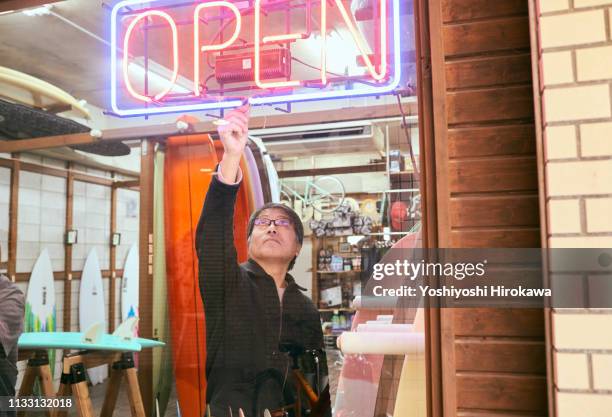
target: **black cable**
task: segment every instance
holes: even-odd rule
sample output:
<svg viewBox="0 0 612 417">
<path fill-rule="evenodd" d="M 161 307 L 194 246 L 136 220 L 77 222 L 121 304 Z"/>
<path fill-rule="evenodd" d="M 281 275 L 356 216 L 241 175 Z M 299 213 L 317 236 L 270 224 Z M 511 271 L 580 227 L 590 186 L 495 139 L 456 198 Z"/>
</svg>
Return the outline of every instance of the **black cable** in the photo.
<svg viewBox="0 0 612 417">
<path fill-rule="evenodd" d="M 407 126 L 406 116 L 402 106 L 399 93 L 396 93 L 397 100 L 399 109 L 402 117 L 402 127 L 405 135 L 407 139 L 411 161 L 414 171 L 414 175 L 419 183 L 420 185 L 420 176 L 419 169 L 416 163 L 416 159 L 414 153 L 412 145 L 411 136 L 408 130 L 408 124 Z"/>
</svg>

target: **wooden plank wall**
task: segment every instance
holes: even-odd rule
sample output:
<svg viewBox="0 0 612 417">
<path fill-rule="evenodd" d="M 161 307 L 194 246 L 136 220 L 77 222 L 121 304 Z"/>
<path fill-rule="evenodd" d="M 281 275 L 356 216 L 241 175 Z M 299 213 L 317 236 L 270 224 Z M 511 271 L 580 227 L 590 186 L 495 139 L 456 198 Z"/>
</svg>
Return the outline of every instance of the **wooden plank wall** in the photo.
<svg viewBox="0 0 612 417">
<path fill-rule="evenodd" d="M 429 14 L 437 199 L 438 247 L 540 247 L 538 194 L 528 12 L 527 0 L 429 0 Z M 442 309 L 440 316 L 443 416 L 477 417 L 547 416 L 546 366 L 544 335 L 544 314 L 543 310 L 463 309 Z"/>
</svg>

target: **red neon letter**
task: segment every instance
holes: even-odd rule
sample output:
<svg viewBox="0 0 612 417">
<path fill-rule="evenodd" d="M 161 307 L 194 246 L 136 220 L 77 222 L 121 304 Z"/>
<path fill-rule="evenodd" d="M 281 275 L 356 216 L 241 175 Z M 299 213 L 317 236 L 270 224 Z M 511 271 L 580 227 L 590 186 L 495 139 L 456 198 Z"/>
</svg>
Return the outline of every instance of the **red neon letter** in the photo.
<svg viewBox="0 0 612 417">
<path fill-rule="evenodd" d="M 125 35 L 123 49 L 123 62 L 122 62 L 124 81 L 128 92 L 135 98 L 145 102 L 158 101 L 164 97 L 172 88 L 176 81 L 178 74 L 179 65 L 178 60 L 178 51 L 177 28 L 173 19 L 166 13 L 162 11 L 153 10 L 149 10 L 137 16 L 129 25 Z M 149 16 L 157 16 L 163 18 L 168 22 L 172 31 L 173 51 L 173 72 L 172 77 L 167 88 L 157 94 L 152 98 L 148 96 L 141 95 L 135 91 L 129 80 L 128 64 L 129 56 L 129 40 L 133 30 L 139 21 Z"/>
<path fill-rule="evenodd" d="M 292 80 L 293 81 L 271 82 L 265 83 L 261 81 L 260 64 L 260 52 L 261 48 L 260 41 L 261 30 L 260 18 L 261 0 L 255 0 L 254 22 L 255 26 L 254 43 L 254 80 L 256 85 L 260 88 L 264 89 L 268 88 L 287 87 L 293 87 L 301 85 L 300 81 Z M 283 35 L 264 37 L 263 43 L 267 43 L 282 40 L 298 39 L 302 37 L 301 34 L 288 34 Z"/>
<path fill-rule="evenodd" d="M 387 35 L 386 0 L 380 0 L 380 43 L 381 55 L 380 72 L 377 72 L 368 55 L 364 44 L 365 40 L 362 35 L 353 23 L 341 0 L 335 0 L 336 5 L 349 29 L 354 40 L 372 77 L 377 81 L 381 81 L 385 78 L 387 70 Z M 321 79 L 324 85 L 327 83 L 326 68 L 326 0 L 322 0 L 321 5 L 321 38 L 322 42 L 321 73 Z"/>
<path fill-rule="evenodd" d="M 218 50 L 222 50 L 234 42 L 240 33 L 241 27 L 241 16 L 238 8 L 234 4 L 227 1 L 211 1 L 213 2 L 201 3 L 195 8 L 193 21 L 194 23 L 194 95 L 199 97 L 200 93 L 199 89 L 200 63 L 200 51 L 202 52 Z M 236 26 L 233 35 L 225 42 L 221 44 L 207 45 L 200 47 L 199 34 L 199 15 L 201 10 L 210 7 L 227 7 L 234 13 L 236 21 Z"/>
</svg>

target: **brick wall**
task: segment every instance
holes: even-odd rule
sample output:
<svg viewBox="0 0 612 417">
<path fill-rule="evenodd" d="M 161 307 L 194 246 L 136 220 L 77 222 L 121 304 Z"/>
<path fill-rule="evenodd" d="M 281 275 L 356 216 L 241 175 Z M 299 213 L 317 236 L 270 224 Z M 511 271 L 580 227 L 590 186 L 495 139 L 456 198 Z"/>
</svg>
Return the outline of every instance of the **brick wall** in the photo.
<svg viewBox="0 0 612 417">
<path fill-rule="evenodd" d="M 539 0 L 539 29 L 541 53 L 541 72 L 546 169 L 546 183 L 549 242 L 549 247 L 612 247 L 612 0 Z M 553 313 L 553 327 L 555 400 L 558 417 L 602 417 L 612 415 L 612 311 L 574 310 L 558 310 Z"/>
</svg>

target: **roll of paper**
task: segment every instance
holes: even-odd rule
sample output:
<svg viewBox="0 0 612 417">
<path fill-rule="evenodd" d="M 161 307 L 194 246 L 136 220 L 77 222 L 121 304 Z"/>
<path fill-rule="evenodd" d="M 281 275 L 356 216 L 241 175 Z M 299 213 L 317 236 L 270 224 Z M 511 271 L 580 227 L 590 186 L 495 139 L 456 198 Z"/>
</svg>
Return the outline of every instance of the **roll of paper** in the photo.
<svg viewBox="0 0 612 417">
<path fill-rule="evenodd" d="M 424 333 L 400 333 L 344 332 L 337 340 L 337 344 L 342 353 L 347 354 L 375 354 L 398 355 L 423 354 L 425 344 Z"/>
<path fill-rule="evenodd" d="M 403 332 L 414 332 L 414 325 L 410 324 L 389 324 L 382 322 L 383 323 L 363 324 L 359 324 L 356 329 L 359 332 L 386 332 L 390 333 Z"/>
</svg>

